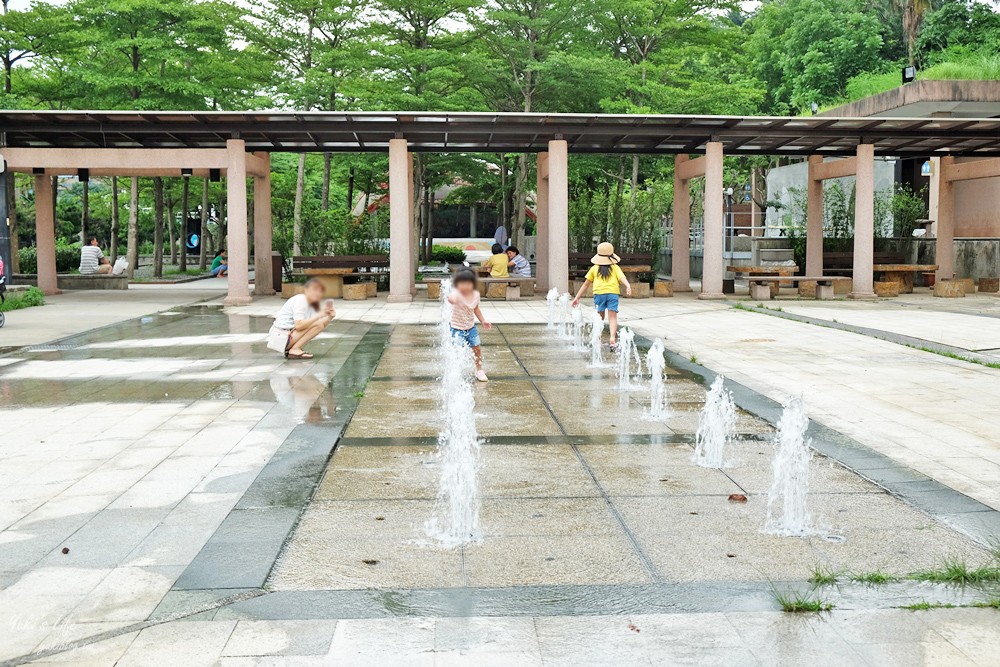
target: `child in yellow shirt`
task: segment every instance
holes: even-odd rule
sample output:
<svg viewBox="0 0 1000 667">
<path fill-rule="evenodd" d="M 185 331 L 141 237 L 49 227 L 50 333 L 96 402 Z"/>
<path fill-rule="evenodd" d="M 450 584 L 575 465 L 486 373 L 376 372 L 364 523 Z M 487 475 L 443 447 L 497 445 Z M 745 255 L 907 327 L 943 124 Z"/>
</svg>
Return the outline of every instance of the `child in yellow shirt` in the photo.
<svg viewBox="0 0 1000 667">
<path fill-rule="evenodd" d="M 499 243 L 494 243 L 491 250 L 492 256 L 483 262 L 482 266 L 491 268 L 490 277 L 497 278 L 505 278 L 509 277 L 508 270 L 508 264 L 510 260 L 503 248 Z"/>
<path fill-rule="evenodd" d="M 629 282 L 619 266 L 620 257 L 615 254 L 613 245 L 608 242 L 601 242 L 597 248 L 597 253 L 592 259 L 593 265 L 586 275 L 584 283 L 572 303 L 574 307 L 578 305 L 581 298 L 591 284 L 593 289 L 595 308 L 603 320 L 607 310 L 610 334 L 610 346 L 612 351 L 617 351 L 617 323 L 619 307 L 620 285 L 624 285 L 626 296 L 631 296 L 632 290 Z"/>
</svg>

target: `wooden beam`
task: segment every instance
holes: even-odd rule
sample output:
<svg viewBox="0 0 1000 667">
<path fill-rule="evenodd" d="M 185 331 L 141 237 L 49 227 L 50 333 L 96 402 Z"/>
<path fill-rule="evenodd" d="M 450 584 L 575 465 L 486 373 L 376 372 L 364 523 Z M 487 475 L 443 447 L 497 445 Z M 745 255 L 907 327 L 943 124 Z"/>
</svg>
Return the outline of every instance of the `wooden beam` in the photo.
<svg viewBox="0 0 1000 667">
<path fill-rule="evenodd" d="M 706 156 L 700 156 L 700 157 L 688 160 L 676 166 L 676 174 L 678 179 L 684 181 L 688 181 L 693 178 L 704 176 L 706 172 Z"/>
<path fill-rule="evenodd" d="M 178 149 L 142 148 L 2 148 L 0 153 L 12 168 L 17 170 L 39 168 L 62 170 L 80 168 L 118 170 L 121 175 L 128 175 L 128 170 L 141 169 L 162 170 L 164 176 L 182 168 L 223 168 L 227 166 L 225 149 L 198 149 L 182 148 Z"/>
<path fill-rule="evenodd" d="M 979 160 L 960 162 L 942 161 L 941 167 L 942 171 L 941 178 L 945 181 L 950 182 L 979 179 L 996 177 L 1000 177 L 1000 158 L 992 158 Z"/>
<path fill-rule="evenodd" d="M 819 181 L 856 175 L 856 157 L 846 158 L 828 161 L 815 165 L 812 171 L 812 178 Z"/>
</svg>

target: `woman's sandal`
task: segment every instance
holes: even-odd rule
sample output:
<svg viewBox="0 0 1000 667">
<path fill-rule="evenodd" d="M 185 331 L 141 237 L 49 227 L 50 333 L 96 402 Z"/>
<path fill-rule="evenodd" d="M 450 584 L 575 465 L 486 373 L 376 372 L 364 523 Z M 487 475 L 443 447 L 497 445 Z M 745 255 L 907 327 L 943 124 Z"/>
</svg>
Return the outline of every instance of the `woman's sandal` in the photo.
<svg viewBox="0 0 1000 667">
<path fill-rule="evenodd" d="M 315 355 L 303 352 L 305 353 L 299 354 L 286 353 L 286 359 L 290 359 L 295 360 L 293 359 L 304 360 L 313 359 Z"/>
</svg>

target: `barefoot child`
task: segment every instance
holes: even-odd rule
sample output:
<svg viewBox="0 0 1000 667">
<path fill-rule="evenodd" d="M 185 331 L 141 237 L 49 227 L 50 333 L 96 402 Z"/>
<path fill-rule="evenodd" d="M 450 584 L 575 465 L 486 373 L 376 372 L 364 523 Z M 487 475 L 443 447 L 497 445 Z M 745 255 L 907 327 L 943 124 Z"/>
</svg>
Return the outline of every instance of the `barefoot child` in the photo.
<svg viewBox="0 0 1000 667">
<path fill-rule="evenodd" d="M 487 331 L 493 327 L 484 317 L 480 308 L 480 294 L 477 289 L 477 281 L 475 273 L 466 267 L 457 271 L 453 279 L 452 290 L 447 299 L 452 305 L 452 312 L 450 324 L 452 338 L 460 339 L 473 350 L 476 366 L 476 379 L 481 382 L 487 382 L 488 378 L 482 368 L 482 360 L 480 338 L 475 323 L 476 317 Z"/>
<path fill-rule="evenodd" d="M 586 275 L 584 283 L 572 303 L 574 307 L 578 305 L 581 297 L 592 283 L 595 307 L 603 320 L 608 310 L 611 351 L 617 351 L 617 318 L 619 309 L 620 285 L 624 285 L 626 296 L 631 296 L 632 291 L 629 282 L 618 265 L 620 257 L 614 253 L 614 246 L 608 242 L 598 244 L 596 255 L 592 259 L 593 265 Z"/>
</svg>

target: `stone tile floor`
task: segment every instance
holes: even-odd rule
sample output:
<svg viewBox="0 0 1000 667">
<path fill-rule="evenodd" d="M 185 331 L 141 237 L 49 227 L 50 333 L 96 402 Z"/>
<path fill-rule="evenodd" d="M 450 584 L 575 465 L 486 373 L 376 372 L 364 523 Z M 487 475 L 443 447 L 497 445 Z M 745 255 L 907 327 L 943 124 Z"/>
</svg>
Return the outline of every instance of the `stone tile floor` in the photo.
<svg viewBox="0 0 1000 667">
<path fill-rule="evenodd" d="M 995 610 L 966 608 L 923 611 L 872 608 L 914 598 L 911 589 L 858 596 L 831 590 L 838 607 L 828 614 L 799 616 L 777 613 L 759 567 L 739 569 L 707 556 L 737 547 L 747 553 L 766 553 L 755 495 L 765 490 L 769 477 L 752 438 L 740 444 L 736 465 L 710 482 L 684 473 L 693 418 L 666 424 L 658 437 L 589 432 L 564 396 L 580 383 L 565 355 L 535 355 L 523 344 L 523 368 L 507 373 L 510 359 L 497 343 L 490 363 L 504 369 L 480 422 L 509 419 L 510 407 L 529 412 L 528 373 L 553 407 L 555 434 L 492 435 L 487 447 L 484 521 L 494 527 L 479 560 L 459 561 L 452 572 L 495 598 L 447 597 L 447 589 L 180 591 L 175 586 L 269 465 L 302 425 L 324 427 L 343 407 L 327 390 L 366 331 L 347 321 L 433 322 L 436 305 L 342 304 L 344 321 L 316 344 L 322 355 L 312 364 L 281 363 L 263 350 L 263 334 L 276 304 L 266 300 L 242 310 L 182 309 L 126 322 L 0 361 L 0 664 L 49 663 L 96 665 L 490 664 L 995 664 L 1000 634 Z M 802 391 L 819 420 L 988 503 L 993 452 L 996 371 L 867 338 L 682 298 L 628 303 L 625 318 L 646 335 L 666 335 L 667 346 L 774 398 Z M 414 499 L 375 493 L 375 480 L 396 470 L 394 454 L 413 471 L 427 472 L 434 439 L 383 440 L 367 429 L 356 429 L 333 458 L 357 484 L 323 483 L 302 524 L 317 524 L 320 543 L 339 526 L 338 547 L 373 543 L 381 547 L 414 533 L 432 500 L 422 475 L 397 475 Z M 815 460 L 814 493 L 823 500 L 822 523 L 848 537 L 846 543 L 809 543 L 811 563 L 883 563 L 894 558 L 981 553 L 981 549 L 848 472 Z M 662 575 L 659 583 L 496 587 L 505 578 L 560 582 L 567 571 L 597 581 L 616 552 L 626 559 L 616 576 L 702 569 L 733 581 L 675 581 Z M 393 410 L 407 393 L 395 366 L 416 386 L 433 370 L 399 351 L 361 400 L 360 419 L 383 382 L 382 410 Z M 544 321 L 544 301 L 487 306 L 490 319 L 514 324 Z M 697 386 L 672 376 L 673 395 L 692 416 L 700 400 Z M 633 532 L 625 550 L 589 545 L 608 526 Z M 346 567 L 348 554 L 327 585 L 339 587 L 371 572 Z M 748 492 L 752 502 L 735 509 L 720 500 L 730 484 Z M 549 463 L 571 480 L 570 493 L 554 494 Z M 386 357 L 418 340 L 397 327 Z M 433 410 L 416 402 L 405 415 L 413 424 L 433 417 Z M 390 505 L 377 529 L 351 520 Z M 642 411 L 639 396 L 624 406 L 594 403 L 598 410 Z M 566 555 L 567 567 L 536 567 L 553 551 Z M 695 484 L 720 501 L 711 512 L 691 489 Z M 173 296 L 133 307 L 161 310 L 180 302 Z M 968 302 L 958 314 L 978 323 L 983 316 Z M 732 547 L 714 538 L 732 529 L 742 538 Z M 376 466 L 348 459 L 383 450 Z M 509 567 L 512 552 L 526 554 L 523 567 Z M 45 328 L 27 334 L 29 342 L 45 342 Z M 740 427 L 750 434 L 759 422 L 748 415 Z M 689 545 L 676 537 L 686 531 L 702 538 Z M 793 554 L 790 572 L 807 557 Z M 848 313 L 863 306 L 838 302 Z"/>
</svg>

